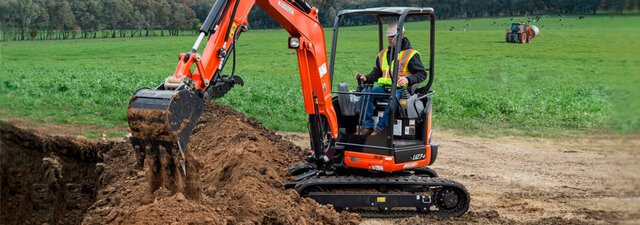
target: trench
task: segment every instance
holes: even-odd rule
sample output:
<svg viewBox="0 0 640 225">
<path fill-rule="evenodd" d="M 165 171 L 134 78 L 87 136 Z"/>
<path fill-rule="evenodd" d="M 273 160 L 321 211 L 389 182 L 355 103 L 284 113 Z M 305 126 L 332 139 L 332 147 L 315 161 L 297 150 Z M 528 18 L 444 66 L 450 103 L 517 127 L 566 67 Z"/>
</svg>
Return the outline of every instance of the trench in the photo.
<svg viewBox="0 0 640 225">
<path fill-rule="evenodd" d="M 95 200 L 97 181 L 102 171 L 102 153 L 111 147 L 112 143 L 104 141 L 92 141 L 80 136 L 57 137 L 19 128 L 7 122 L 0 122 L 0 210 L 0 219 L 3 224 L 80 224 L 84 215 Z"/>
</svg>

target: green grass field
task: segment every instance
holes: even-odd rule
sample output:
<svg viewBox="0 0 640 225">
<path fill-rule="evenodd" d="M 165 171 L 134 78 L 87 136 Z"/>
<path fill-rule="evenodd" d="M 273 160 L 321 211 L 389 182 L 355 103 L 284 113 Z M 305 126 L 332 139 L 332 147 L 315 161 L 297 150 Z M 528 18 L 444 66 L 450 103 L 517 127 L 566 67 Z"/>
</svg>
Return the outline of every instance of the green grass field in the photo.
<svg viewBox="0 0 640 225">
<path fill-rule="evenodd" d="M 640 34 L 640 16 L 589 16 L 581 20 L 575 17 L 545 18 L 535 24 L 541 28 L 541 35 L 530 44 L 508 44 L 503 42 L 509 18 L 490 18 L 466 20 L 437 20 L 434 112 L 434 125 L 441 129 L 452 129 L 479 134 L 499 135 L 506 133 L 540 136 L 551 136 L 589 132 L 640 132 Z M 9 42 L 1 42 L 0 83 L 0 117 L 5 118 L 22 117 L 41 122 L 92 124 L 104 127 L 126 126 L 126 106 L 131 94 L 139 87 L 153 87 L 174 71 L 179 53 L 188 51 L 196 37 L 151 38 Z M 306 131 L 307 116 L 304 112 L 295 52 L 286 48 L 288 34 L 282 30 L 251 30 L 241 36 L 238 48 L 236 72 L 245 79 L 246 86 L 236 88 L 219 101 L 263 121 L 268 128 L 287 131 Z M 360 26 L 340 29 L 334 83 L 345 81 L 355 88 L 353 76 L 356 72 L 367 73 L 372 69 L 377 52 L 377 26 Z M 427 56 L 428 48 L 426 22 L 406 24 L 407 35 L 415 48 Z M 326 29 L 327 48 L 331 47 L 331 29 Z M 456 31 L 448 31 L 452 25 Z"/>
</svg>

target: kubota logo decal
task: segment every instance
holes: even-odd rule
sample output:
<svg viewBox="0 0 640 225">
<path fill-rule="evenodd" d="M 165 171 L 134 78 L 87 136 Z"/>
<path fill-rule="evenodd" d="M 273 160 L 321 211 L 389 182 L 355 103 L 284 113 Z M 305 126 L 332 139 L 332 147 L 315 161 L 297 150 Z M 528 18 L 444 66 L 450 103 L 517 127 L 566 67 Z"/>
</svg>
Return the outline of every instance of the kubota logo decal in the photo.
<svg viewBox="0 0 640 225">
<path fill-rule="evenodd" d="M 289 6 L 285 3 L 281 2 L 283 1 L 278 1 L 278 6 L 280 7 L 291 14 L 292 15 L 294 15 L 294 10 Z"/>
</svg>

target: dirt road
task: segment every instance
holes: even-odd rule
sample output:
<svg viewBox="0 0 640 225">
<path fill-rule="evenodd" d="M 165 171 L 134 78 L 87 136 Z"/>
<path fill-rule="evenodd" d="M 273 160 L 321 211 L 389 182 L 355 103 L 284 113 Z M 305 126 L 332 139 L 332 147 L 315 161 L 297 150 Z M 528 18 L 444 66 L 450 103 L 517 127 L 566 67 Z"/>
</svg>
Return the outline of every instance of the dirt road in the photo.
<svg viewBox="0 0 640 225">
<path fill-rule="evenodd" d="M 462 222 L 503 224 L 507 223 L 556 224 L 640 224 L 640 139 L 548 139 L 515 137 L 483 138 L 457 135 L 452 132 L 436 131 L 434 135 L 435 140 L 440 146 L 438 158 L 432 168 L 441 176 L 453 179 L 465 185 L 470 192 L 472 200 L 469 213 L 461 218 L 438 221 L 445 223 L 455 223 Z M 362 224 L 423 223 L 435 218 L 410 218 L 412 219 L 364 220 Z M 308 148 L 308 135 L 303 133 L 279 133 L 286 139 L 304 148 Z"/>
</svg>

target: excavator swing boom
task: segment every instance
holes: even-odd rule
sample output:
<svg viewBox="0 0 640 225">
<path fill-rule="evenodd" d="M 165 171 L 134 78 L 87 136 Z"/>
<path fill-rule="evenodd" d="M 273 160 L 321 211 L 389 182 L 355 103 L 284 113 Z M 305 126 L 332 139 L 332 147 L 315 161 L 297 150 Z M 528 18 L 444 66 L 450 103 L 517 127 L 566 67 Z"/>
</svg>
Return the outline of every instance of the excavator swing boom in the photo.
<svg viewBox="0 0 640 225">
<path fill-rule="evenodd" d="M 221 73 L 229 58 L 235 52 L 236 44 L 241 33 L 247 30 L 247 17 L 252 7 L 256 3 L 286 30 L 290 35 L 288 47 L 296 51 L 297 55 L 305 109 L 310 118 L 313 127 L 317 127 L 320 118 L 326 118 L 331 129 L 332 138 L 337 138 L 338 128 L 336 116 L 332 103 L 330 75 L 328 77 L 326 49 L 323 29 L 318 20 L 318 10 L 311 7 L 302 0 L 217 0 L 201 28 L 199 36 L 189 52 L 179 54 L 177 67 L 173 75 L 166 78 L 164 82 L 153 89 L 143 88 L 136 91 L 130 101 L 127 113 L 132 136 L 131 141 L 138 157 L 138 166 L 142 168 L 146 155 L 155 155 L 163 152 L 173 155 L 180 154 L 180 162 L 184 174 L 184 155 L 191 131 L 195 126 L 204 108 L 204 102 L 209 99 L 222 97 L 233 87 L 238 84 L 243 85 L 243 80 L 235 74 L 235 62 L 232 75 L 222 75 Z M 319 139 L 322 131 L 312 131 L 312 135 L 316 136 L 314 146 L 320 146 Z M 205 48 L 200 55 L 198 49 L 205 36 L 209 37 Z M 195 70 L 190 69 L 195 62 Z"/>
</svg>

